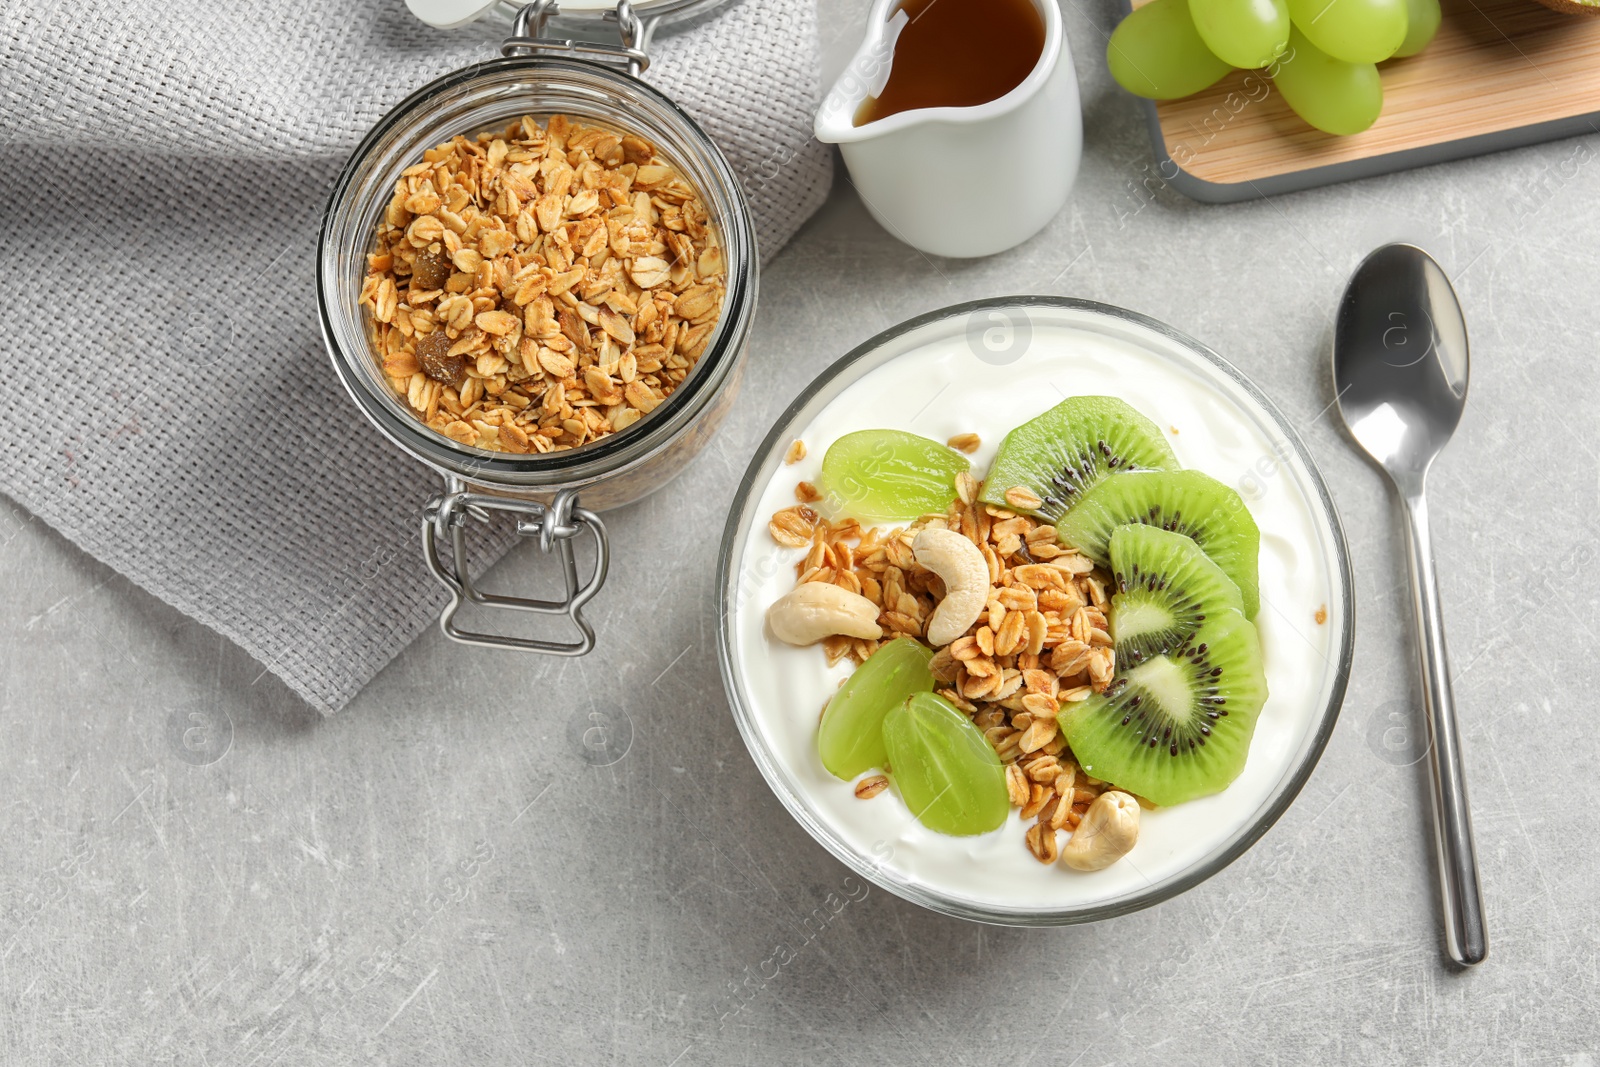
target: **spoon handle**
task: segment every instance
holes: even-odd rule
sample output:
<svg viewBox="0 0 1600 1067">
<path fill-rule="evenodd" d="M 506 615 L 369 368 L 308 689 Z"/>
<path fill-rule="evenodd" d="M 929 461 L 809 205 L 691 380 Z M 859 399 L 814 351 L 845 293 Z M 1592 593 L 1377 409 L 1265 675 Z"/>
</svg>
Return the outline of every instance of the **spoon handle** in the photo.
<svg viewBox="0 0 1600 1067">
<path fill-rule="evenodd" d="M 1426 502 L 1420 485 L 1412 492 L 1402 492 L 1409 528 L 1408 555 L 1421 664 L 1431 772 L 1433 824 L 1444 911 L 1446 949 L 1451 959 L 1462 966 L 1480 963 L 1488 954 L 1480 884 L 1462 761 L 1461 744 L 1453 697 L 1432 551 Z"/>
</svg>

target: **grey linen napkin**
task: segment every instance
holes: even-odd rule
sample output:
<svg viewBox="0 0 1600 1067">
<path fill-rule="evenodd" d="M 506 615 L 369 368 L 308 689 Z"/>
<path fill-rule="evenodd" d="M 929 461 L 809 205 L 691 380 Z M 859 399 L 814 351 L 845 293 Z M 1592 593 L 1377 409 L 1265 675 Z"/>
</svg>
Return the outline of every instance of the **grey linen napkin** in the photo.
<svg viewBox="0 0 1600 1067">
<path fill-rule="evenodd" d="M 387 109 L 429 79 L 495 53 L 505 30 L 481 24 L 446 33 L 420 25 L 397 0 L 266 0 L 246 5 L 172 4 L 146 0 L 13 0 L 0 11 L 0 323 L 0 489 L 91 554 L 249 651 L 323 713 L 335 711 L 436 618 L 445 598 L 417 560 L 416 518 L 439 480 L 384 441 L 358 417 L 331 371 L 317 328 L 313 262 L 319 217 L 335 175 L 359 139 Z M 823 201 L 830 181 L 830 155 L 809 136 L 818 91 L 813 0 L 745 0 L 692 28 L 657 39 L 647 78 L 697 117 L 743 176 L 764 254 L 770 256 Z M 505 550 L 505 538 L 485 544 L 488 559 Z"/>
</svg>

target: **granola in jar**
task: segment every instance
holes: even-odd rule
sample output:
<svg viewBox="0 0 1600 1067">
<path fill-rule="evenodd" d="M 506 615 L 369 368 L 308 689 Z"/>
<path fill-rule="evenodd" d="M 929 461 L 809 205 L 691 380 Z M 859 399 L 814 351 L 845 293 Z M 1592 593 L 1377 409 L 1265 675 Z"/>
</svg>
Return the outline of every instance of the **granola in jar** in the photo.
<svg viewBox="0 0 1600 1067">
<path fill-rule="evenodd" d="M 543 121 L 527 115 L 501 131 L 454 138 L 425 152 L 422 161 L 404 171 L 380 224 L 360 299 L 369 312 L 375 353 L 396 396 L 428 427 L 463 445 L 520 455 L 569 450 L 624 430 L 656 409 L 685 381 L 708 346 L 722 312 L 727 282 L 722 246 L 699 193 L 651 143 L 633 134 L 578 123 L 558 113 Z"/>
</svg>

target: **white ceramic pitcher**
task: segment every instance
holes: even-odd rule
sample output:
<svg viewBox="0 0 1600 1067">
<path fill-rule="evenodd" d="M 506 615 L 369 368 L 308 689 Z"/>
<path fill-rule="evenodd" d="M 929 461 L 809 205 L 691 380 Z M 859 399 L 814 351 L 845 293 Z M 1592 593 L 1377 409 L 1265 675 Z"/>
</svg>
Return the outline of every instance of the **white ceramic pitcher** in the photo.
<svg viewBox="0 0 1600 1067">
<path fill-rule="evenodd" d="M 954 258 L 994 254 L 1021 243 L 1042 229 L 1064 204 L 1078 171 L 1082 148 L 1081 108 L 1075 74 L 1056 0 L 1032 0 L 1045 25 L 1044 47 L 1036 66 L 1018 86 L 999 98 L 978 106 L 929 108 L 900 112 L 857 127 L 853 119 L 865 99 L 878 94 L 887 80 L 895 39 L 908 20 L 898 0 L 875 0 L 869 16 L 866 38 L 826 98 L 815 119 L 815 134 L 821 142 L 838 144 L 852 181 L 869 211 L 892 235 L 925 252 Z"/>
</svg>

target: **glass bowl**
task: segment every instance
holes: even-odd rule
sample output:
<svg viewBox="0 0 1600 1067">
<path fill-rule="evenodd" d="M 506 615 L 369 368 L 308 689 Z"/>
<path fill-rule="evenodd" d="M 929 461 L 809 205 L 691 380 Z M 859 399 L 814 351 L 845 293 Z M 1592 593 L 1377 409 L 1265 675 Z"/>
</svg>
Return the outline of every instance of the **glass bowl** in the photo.
<svg viewBox="0 0 1600 1067">
<path fill-rule="evenodd" d="M 814 838 L 854 871 L 888 891 L 935 911 L 971 920 L 1015 926 L 1060 925 L 1098 920 L 1158 903 L 1210 877 L 1242 854 L 1278 819 L 1305 784 L 1331 734 L 1344 696 L 1353 646 L 1352 583 L 1344 535 L 1323 479 L 1292 427 L 1256 386 L 1210 349 L 1157 321 L 1105 304 L 1047 297 L 1009 297 L 952 306 L 905 322 L 864 343 L 821 374 L 775 423 L 745 474 L 724 533 L 717 583 L 721 604 L 719 659 L 733 714 L 751 756 L 779 800 Z M 1120 395 L 1161 424 L 1180 460 L 1238 488 L 1262 529 L 1262 607 L 1257 616 L 1271 695 L 1260 717 L 1243 774 L 1221 794 L 1144 813 L 1139 845 L 1115 865 L 1092 875 L 1040 864 L 1026 851 L 1016 808 L 1003 828 L 974 838 L 943 837 L 921 827 L 892 790 L 864 802 L 824 770 L 814 748 L 818 713 L 851 665 L 828 668 L 821 648 L 784 646 L 765 634 L 764 612 L 795 580 L 794 564 L 806 553 L 776 545 L 766 529 L 771 514 L 794 503 L 797 482 L 814 479 L 828 443 L 850 430 L 892 426 L 939 439 L 974 431 L 983 438 L 973 469 L 984 470 L 1005 431 L 1075 393 Z M 791 466 L 784 458 L 797 438 L 808 445 L 808 456 Z"/>
</svg>

